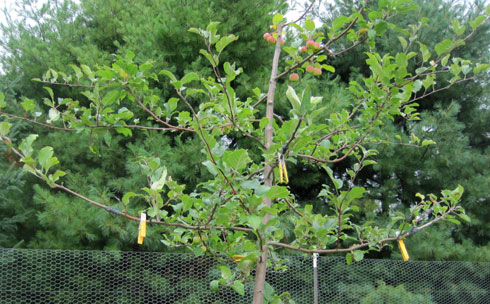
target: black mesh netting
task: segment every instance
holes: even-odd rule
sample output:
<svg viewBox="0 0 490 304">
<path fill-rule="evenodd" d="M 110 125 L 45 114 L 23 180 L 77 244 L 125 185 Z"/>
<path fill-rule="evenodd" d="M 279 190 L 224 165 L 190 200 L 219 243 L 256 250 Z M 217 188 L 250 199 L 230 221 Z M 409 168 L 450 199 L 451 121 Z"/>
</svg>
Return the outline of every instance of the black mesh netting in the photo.
<svg viewBox="0 0 490 304">
<path fill-rule="evenodd" d="M 178 254 L 129 252 L 0 249 L 0 303 L 188 303 L 251 303 L 253 282 L 247 283 L 245 296 L 238 295 L 230 288 L 224 288 L 217 292 L 209 289 L 209 282 L 220 277 L 220 271 L 216 267 L 218 262 L 212 258 Z M 379 260 L 366 260 L 346 266 L 344 258 L 320 257 L 318 263 L 319 303 L 490 303 L 490 263 L 464 262 L 434 262 Z M 312 257 L 289 256 L 284 258 L 288 269 L 279 271 L 270 270 L 266 279 L 278 294 L 288 290 L 295 303 L 313 303 L 313 278 Z"/>
</svg>

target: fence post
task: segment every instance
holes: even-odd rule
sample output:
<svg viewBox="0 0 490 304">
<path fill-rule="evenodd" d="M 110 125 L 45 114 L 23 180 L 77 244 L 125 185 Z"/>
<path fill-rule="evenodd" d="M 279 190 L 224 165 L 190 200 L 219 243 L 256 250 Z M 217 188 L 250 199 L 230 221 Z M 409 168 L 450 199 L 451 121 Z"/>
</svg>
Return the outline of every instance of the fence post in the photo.
<svg viewBox="0 0 490 304">
<path fill-rule="evenodd" d="M 317 269 L 318 269 L 317 265 L 318 253 L 313 253 L 313 264 L 314 288 L 314 304 L 318 304 L 318 273 Z"/>
</svg>

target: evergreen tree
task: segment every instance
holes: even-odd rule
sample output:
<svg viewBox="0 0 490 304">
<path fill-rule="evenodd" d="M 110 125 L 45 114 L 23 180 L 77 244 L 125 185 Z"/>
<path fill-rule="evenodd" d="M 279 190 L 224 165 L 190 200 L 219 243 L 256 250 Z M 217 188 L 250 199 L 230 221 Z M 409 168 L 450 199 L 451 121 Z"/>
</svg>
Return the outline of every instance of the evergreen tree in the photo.
<svg viewBox="0 0 490 304">
<path fill-rule="evenodd" d="M 257 86 L 263 87 L 267 84 L 260 82 L 266 70 L 259 62 L 272 54 L 272 50 L 256 37 L 256 32 L 271 25 L 270 12 L 285 9 L 284 2 L 275 0 L 259 1 L 176 1 L 113 1 L 91 0 L 79 4 L 73 1 L 49 2 L 40 6 L 37 1 L 19 1 L 14 8 L 21 19 L 9 19 L 2 27 L 2 45 L 6 51 L 0 58 L 5 75 L 1 76 L 2 89 L 10 102 L 17 101 L 9 105 L 10 113 L 22 117 L 31 106 L 39 113 L 47 111 L 46 105 L 33 102 L 49 95 L 41 83 L 31 81 L 51 69 L 66 73 L 73 73 L 72 65 L 110 65 L 116 54 L 136 53 L 135 62 L 142 63 L 151 58 L 156 69 L 166 68 L 181 75 L 188 71 L 211 72 L 206 60 L 196 55 L 202 47 L 200 38 L 187 31 L 189 27 L 206 27 L 211 20 L 222 22 L 221 29 L 236 33 L 240 38 L 233 49 L 225 51 L 223 58 L 233 58 L 238 64 L 248 67 L 236 83 L 238 95 Z M 44 143 L 52 145 L 57 151 L 64 151 L 57 156 L 75 172 L 90 172 L 89 176 L 73 175 L 67 184 L 95 198 L 121 199 L 122 195 L 142 180 L 138 166 L 134 166 L 135 155 L 153 155 L 169 161 L 169 174 L 185 182 L 191 190 L 208 174 L 202 163 L 199 140 L 185 135 L 168 134 L 165 138 L 151 133 L 136 133 L 130 139 L 116 132 L 101 133 L 96 130 L 74 134 L 70 132 L 57 132 L 39 125 L 25 124 L 20 134 L 13 136 L 13 140 L 29 133 L 41 134 Z M 37 181 L 29 178 L 21 198 L 10 188 L 5 189 L 6 195 L 19 198 L 5 206 L 6 223 L 18 229 L 18 241 L 25 240 L 22 245 L 36 248 L 135 249 L 133 239 L 126 236 L 134 234 L 134 229 L 100 210 L 90 210 L 75 198 L 43 190 L 46 186 L 32 187 Z M 80 88 L 68 88 L 60 85 L 52 87 L 55 96 L 71 97 L 84 103 L 89 102 Z M 166 79 L 161 79 L 161 83 L 154 82 L 155 90 L 166 99 L 173 94 Z M 21 225 L 17 216 L 22 214 L 14 206 L 23 206 L 29 211 L 31 225 Z M 146 242 L 144 249 L 159 250 L 160 241 Z M 5 169 L 10 164 L 7 159 L 3 159 Z M 79 210 L 75 215 L 69 215 L 72 210 Z M 187 174 L 195 170 L 201 174 Z M 59 222 L 60 213 L 64 220 Z M 17 225 L 11 224 L 17 218 Z M 261 9 L 249 9 L 254 6 Z M 124 149 L 131 151 L 128 155 Z"/>
<path fill-rule="evenodd" d="M 481 78 L 462 82 L 438 93 L 417 100 L 422 118 L 421 122 L 408 122 L 404 120 L 395 120 L 393 126 L 385 130 L 392 133 L 387 136 L 393 142 L 400 142 L 407 139 L 413 133 L 422 138 L 430 138 L 436 142 L 436 146 L 428 146 L 422 149 L 403 145 L 392 145 L 378 146 L 381 152 L 376 166 L 363 172 L 359 178 L 366 184 L 375 186 L 370 195 L 374 203 L 366 206 L 366 213 L 369 219 L 382 218 L 390 212 L 390 207 L 400 203 L 410 208 L 411 198 L 422 189 L 429 192 L 447 185 L 462 184 L 467 190 L 462 202 L 473 222 L 452 229 L 452 233 L 446 236 L 449 240 L 442 242 L 446 259 L 473 259 L 473 251 L 480 252 L 487 247 L 475 247 L 489 244 L 489 217 L 488 206 L 490 181 L 487 176 L 489 169 L 489 140 L 487 133 L 490 112 L 488 110 L 488 74 Z M 455 35 L 451 29 L 453 20 L 457 20 L 468 29 L 470 20 L 484 8 L 484 1 L 461 4 L 445 1 L 414 1 L 419 5 L 419 9 L 402 16 L 394 16 L 394 23 L 401 28 L 407 25 L 409 20 L 414 20 L 421 16 L 428 16 L 427 24 L 413 27 L 412 37 L 418 36 L 421 42 L 430 47 L 434 47 L 437 41 L 448 35 Z M 351 52 L 332 61 L 344 82 L 365 77 L 369 72 L 369 66 L 365 63 L 367 47 L 360 46 Z M 456 55 L 466 59 L 481 60 L 487 63 L 490 59 L 488 44 L 490 38 L 489 25 L 487 24 L 478 30 L 478 34 L 462 48 L 454 50 Z M 377 40 L 377 47 L 387 53 L 401 51 L 403 47 L 399 37 L 403 37 L 397 29 L 393 28 Z M 334 6 L 327 5 L 329 14 L 320 16 L 326 21 L 358 8 L 359 3 L 355 1 L 337 1 Z M 424 234 L 429 238 L 434 237 L 428 243 L 437 243 L 440 236 L 438 232 Z M 447 86 L 450 75 L 438 81 L 437 89 Z M 415 258 L 433 259 L 436 255 L 414 254 Z M 419 46 L 406 39 L 409 50 L 418 50 Z M 378 207 L 376 202 L 381 203 L 383 212 L 374 216 L 374 212 Z M 454 243 L 465 245 L 451 252 L 455 249 Z M 422 252 L 423 248 L 413 248 L 413 252 Z M 466 248 L 466 254 L 461 254 L 462 248 Z M 413 65 L 409 71 L 414 72 Z M 402 133 L 402 138 L 396 136 Z M 418 96 L 424 95 L 419 91 Z"/>
</svg>

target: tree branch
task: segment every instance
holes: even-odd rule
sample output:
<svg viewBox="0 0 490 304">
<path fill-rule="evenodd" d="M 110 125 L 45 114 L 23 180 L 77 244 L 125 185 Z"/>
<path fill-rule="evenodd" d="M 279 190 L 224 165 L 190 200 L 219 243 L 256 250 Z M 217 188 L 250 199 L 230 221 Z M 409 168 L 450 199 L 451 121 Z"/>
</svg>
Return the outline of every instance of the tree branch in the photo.
<svg viewBox="0 0 490 304">
<path fill-rule="evenodd" d="M 157 116 L 149 109 L 145 106 L 141 100 L 135 93 L 131 88 L 127 87 L 128 91 L 135 99 L 139 106 L 152 116 L 156 121 L 174 130 L 179 130 L 191 132 L 195 132 L 195 130 L 183 127 L 180 127 L 172 125 L 167 122 L 162 120 Z"/>
<path fill-rule="evenodd" d="M 287 26 L 291 24 L 292 23 L 296 23 L 303 19 L 306 14 L 310 11 L 315 3 L 315 0 L 312 0 L 310 4 L 307 8 L 302 14 L 301 16 L 294 21 L 292 22 L 287 23 L 283 26 Z"/>
<path fill-rule="evenodd" d="M 405 106 L 415 102 L 433 94 L 450 88 L 454 85 L 459 83 L 475 79 L 475 77 L 471 77 L 469 78 L 461 79 L 449 84 L 449 85 L 446 86 L 432 91 L 419 97 L 417 97 L 413 99 L 406 102 L 402 103 L 402 106 Z"/>
<path fill-rule="evenodd" d="M 288 199 L 285 199 L 286 202 L 289 207 L 297 214 L 307 222 L 311 225 L 312 225 L 312 222 L 305 217 L 299 210 L 290 203 Z"/>
<path fill-rule="evenodd" d="M 35 121 L 36 120 L 29 119 L 25 117 L 21 117 L 13 114 L 6 113 L 2 111 L 0 111 L 0 115 L 5 115 L 12 118 L 22 120 L 35 124 L 48 128 L 56 130 L 69 131 L 73 132 L 77 130 L 63 127 L 57 127 L 52 125 L 39 122 Z"/>
<path fill-rule="evenodd" d="M 309 249 L 298 247 L 291 245 L 283 243 L 277 242 L 268 242 L 267 245 L 285 248 L 306 253 L 324 253 L 322 254 L 331 253 L 336 253 L 349 252 L 367 247 L 371 243 L 367 242 L 351 246 L 347 248 L 323 249 Z M 405 238 L 410 236 L 428 227 L 433 224 L 442 220 L 449 214 L 455 210 L 455 206 L 453 206 L 440 216 L 425 224 L 416 228 L 409 232 L 397 237 L 385 238 L 376 243 L 382 245 L 385 243 L 392 241 L 396 241 L 401 238 Z"/>
</svg>

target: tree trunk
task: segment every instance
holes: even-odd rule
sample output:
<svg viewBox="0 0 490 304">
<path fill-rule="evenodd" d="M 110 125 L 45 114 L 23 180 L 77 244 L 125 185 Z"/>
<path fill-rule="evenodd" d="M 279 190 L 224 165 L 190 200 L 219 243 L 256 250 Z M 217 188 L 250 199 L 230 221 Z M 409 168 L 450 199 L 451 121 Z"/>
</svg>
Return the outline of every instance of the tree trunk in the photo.
<svg viewBox="0 0 490 304">
<path fill-rule="evenodd" d="M 280 45 L 282 28 L 279 26 L 277 31 L 279 34 L 276 42 L 268 91 L 266 109 L 266 116 L 269 120 L 269 124 L 265 127 L 265 149 L 267 153 L 273 141 L 274 98 L 277 80 L 276 80 L 281 49 L 281 43 Z M 265 281 L 267 266 L 267 245 L 264 243 L 267 242 L 267 236 L 263 236 L 262 242 L 265 242 L 261 245 L 262 254 L 256 265 L 256 269 L 254 291 L 253 304 L 263 304 Z M 271 187 L 273 184 L 273 166 L 270 160 L 265 159 L 264 178 L 264 185 Z M 272 203 L 271 199 L 264 197 L 263 201 L 265 205 L 270 207 Z M 271 214 L 267 213 L 264 218 L 264 225 L 268 222 Z"/>
</svg>

